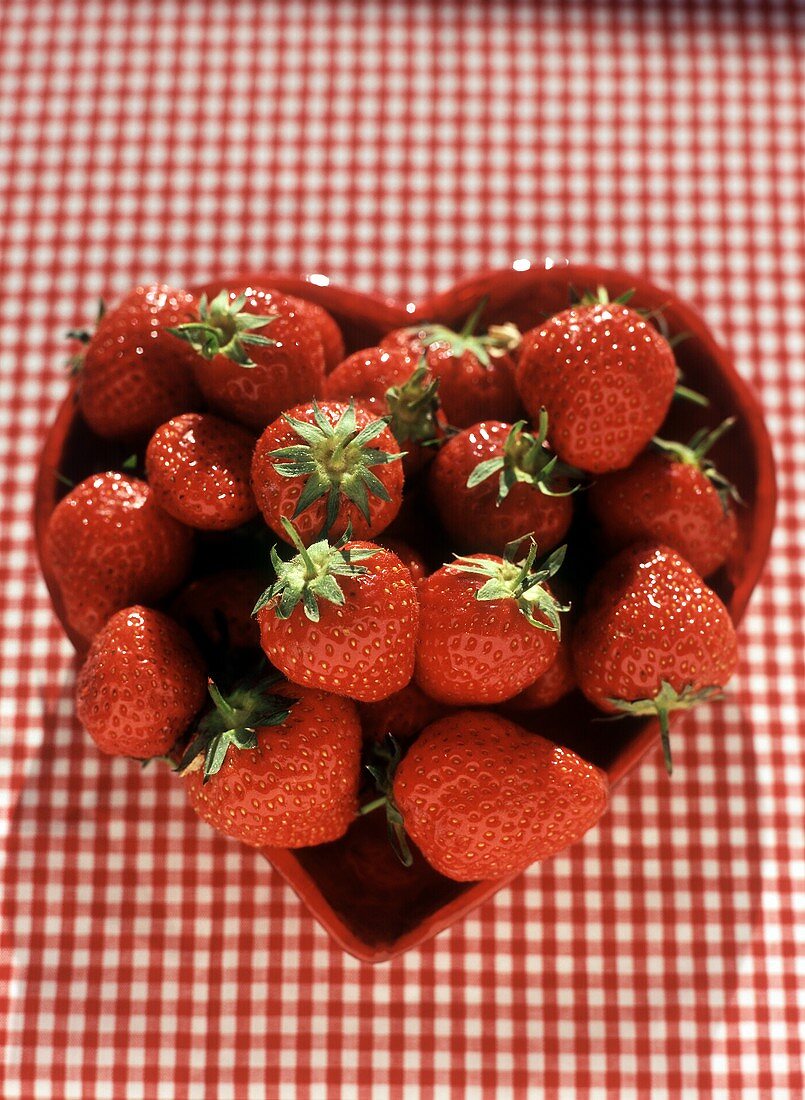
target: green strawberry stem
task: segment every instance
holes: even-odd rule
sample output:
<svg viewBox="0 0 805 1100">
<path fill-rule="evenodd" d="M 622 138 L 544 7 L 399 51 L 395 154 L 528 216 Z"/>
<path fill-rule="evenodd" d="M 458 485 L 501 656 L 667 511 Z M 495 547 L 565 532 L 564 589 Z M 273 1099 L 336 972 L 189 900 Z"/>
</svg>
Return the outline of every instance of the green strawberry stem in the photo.
<svg viewBox="0 0 805 1100">
<path fill-rule="evenodd" d="M 271 550 L 271 560 L 277 579 L 262 593 L 253 610 L 253 615 L 270 605 L 279 619 L 288 619 L 301 602 L 306 618 L 313 622 L 319 622 L 320 614 L 318 601 L 322 599 L 338 606 L 344 606 L 345 597 L 337 577 L 358 578 L 368 573 L 368 569 L 360 563 L 381 552 L 381 547 L 349 547 L 351 531 L 350 527 L 334 545 L 324 539 L 305 547 L 288 517 L 282 517 L 283 526 L 298 552 L 291 560 L 285 561 L 280 558 L 276 545 Z"/>
<path fill-rule="evenodd" d="M 472 354 L 484 367 L 491 368 L 491 357 L 499 358 L 517 348 L 523 339 L 515 324 L 492 325 L 484 335 L 475 335 L 475 329 L 482 314 L 488 303 L 488 298 L 482 298 L 467 318 L 460 331 L 456 331 L 443 324 L 434 324 L 426 326 L 424 330 L 412 330 L 421 334 L 421 342 L 426 348 L 438 343 L 449 346 L 453 358 L 460 358 L 466 353 Z"/>
<path fill-rule="evenodd" d="M 665 708 L 658 707 L 657 712 L 660 728 L 662 750 L 667 773 L 670 777 L 673 772 L 673 765 L 671 752 L 670 739 L 669 714 Z"/>
<path fill-rule="evenodd" d="M 567 490 L 552 489 L 551 484 L 557 478 L 582 477 L 582 472 L 563 463 L 545 446 L 548 428 L 548 411 L 542 407 L 539 414 L 537 435 L 526 432 L 526 421 L 520 420 L 513 425 L 505 441 L 503 455 L 480 462 L 471 472 L 467 480 L 467 488 L 474 488 L 495 474 L 499 474 L 499 483 L 497 505 L 501 504 L 516 483 L 528 484 L 548 496 L 555 497 L 571 495 L 581 487 L 579 482 Z"/>
<path fill-rule="evenodd" d="M 331 424 L 315 400 L 312 404 L 314 424 L 283 413 L 283 418 L 300 439 L 300 443 L 270 451 L 269 458 L 282 460 L 274 463 L 274 471 L 283 478 L 304 478 L 304 485 L 294 512 L 294 519 L 323 496 L 327 495 L 326 533 L 335 522 L 343 497 L 355 504 L 363 517 L 370 523 L 369 494 L 387 502 L 391 499 L 387 489 L 373 471 L 372 467 L 401 460 L 404 454 L 382 451 L 371 445 L 387 427 L 387 419 L 379 418 L 358 429 L 354 404 L 350 403 L 335 425 Z"/>
<path fill-rule="evenodd" d="M 224 289 L 209 303 L 206 294 L 201 297 L 199 304 L 199 319 L 166 330 L 190 344 L 201 357 L 208 361 L 220 354 L 244 367 L 252 368 L 256 365 L 249 357 L 247 346 L 272 346 L 275 341 L 252 330 L 264 327 L 278 318 L 277 314 L 260 316 L 244 312 L 247 297 L 243 293 L 230 303 L 228 291 Z"/>
<path fill-rule="evenodd" d="M 381 797 L 360 808 L 359 814 L 365 815 L 385 804 L 387 831 L 389 842 L 396 856 L 405 867 L 411 867 L 413 860 L 405 830 L 403 817 L 393 797 L 393 778 L 402 756 L 401 746 L 392 735 L 388 734 L 384 743 L 373 746 L 371 759 L 366 767 L 382 793 Z"/>
<path fill-rule="evenodd" d="M 619 712 L 618 716 L 634 716 L 639 717 L 656 716 L 659 721 L 664 760 L 669 777 L 673 771 L 673 767 L 670 742 L 670 714 L 677 710 L 687 710 L 701 703 L 713 701 L 724 696 L 720 686 L 709 686 L 699 689 L 685 687 L 678 691 L 669 683 L 663 680 L 655 697 L 631 701 L 609 697 L 606 701 Z"/>
<path fill-rule="evenodd" d="M 479 320 L 488 303 L 488 296 L 484 296 L 479 301 L 466 319 L 460 331 L 459 335 L 463 337 L 469 337 L 473 335 Z"/>
<path fill-rule="evenodd" d="M 457 557 L 450 569 L 487 578 L 474 597 L 480 601 L 513 599 L 531 627 L 561 633 L 560 613 L 568 611 L 570 607 L 561 605 L 543 583 L 558 572 L 564 560 L 567 548 L 564 544 L 536 566 L 537 544 L 529 534 L 506 545 L 502 559 L 488 558 Z M 515 558 L 524 539 L 529 539 L 529 549 L 525 558 L 519 561 Z"/>
<path fill-rule="evenodd" d="M 272 694 L 268 690 L 277 677 L 268 677 L 256 683 L 244 681 L 236 685 L 227 699 L 212 680 L 208 679 L 208 692 L 215 707 L 200 720 L 196 737 L 190 743 L 176 769 L 181 776 L 203 768 L 203 784 L 221 769 L 231 747 L 237 750 L 254 749 L 258 747 L 258 729 L 268 726 L 281 725 L 289 716 L 294 700 Z"/>
<path fill-rule="evenodd" d="M 318 570 L 311 557 L 308 550 L 292 523 L 286 516 L 282 516 L 281 521 L 283 528 L 293 544 L 296 548 L 301 558 L 305 568 L 305 581 L 313 580 L 317 575 Z"/>
<path fill-rule="evenodd" d="M 633 297 L 635 293 L 635 288 L 631 288 L 623 292 L 614 299 L 611 298 L 606 287 L 602 285 L 598 285 L 594 291 L 586 291 L 578 298 L 578 304 L 584 306 L 588 306 L 614 304 L 626 305 Z"/>
</svg>

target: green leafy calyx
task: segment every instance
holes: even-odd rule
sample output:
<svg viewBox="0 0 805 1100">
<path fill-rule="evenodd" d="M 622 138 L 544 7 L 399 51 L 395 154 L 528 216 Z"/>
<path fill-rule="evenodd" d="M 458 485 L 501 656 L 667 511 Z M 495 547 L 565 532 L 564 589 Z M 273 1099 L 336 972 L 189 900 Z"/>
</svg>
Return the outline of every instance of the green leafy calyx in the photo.
<svg viewBox="0 0 805 1100">
<path fill-rule="evenodd" d="M 209 361 L 219 354 L 244 367 L 254 367 L 255 363 L 249 357 L 248 346 L 272 346 L 275 341 L 255 331 L 275 321 L 278 315 L 259 316 L 245 312 L 246 296 L 242 294 L 230 302 L 228 290 L 222 290 L 210 303 L 204 294 L 199 301 L 199 319 L 168 329 L 170 333 L 189 343 L 200 356 Z"/>
<path fill-rule="evenodd" d="M 669 728 L 669 716 L 673 711 L 689 709 L 698 704 L 724 697 L 720 686 L 711 686 L 697 689 L 688 686 L 677 692 L 667 681 L 662 681 L 658 692 L 653 698 L 633 701 L 611 698 L 607 700 L 620 714 L 639 717 L 656 716 L 659 720 L 664 759 L 667 772 L 671 776 L 673 769 Z"/>
<path fill-rule="evenodd" d="M 553 486 L 560 479 L 583 477 L 580 471 L 561 462 L 545 445 L 548 426 L 548 415 L 546 409 L 540 409 L 537 435 L 525 431 L 526 421 L 520 421 L 513 425 L 506 439 L 502 455 L 481 462 L 472 471 L 467 481 L 467 487 L 471 489 L 495 475 L 499 475 L 498 505 L 504 500 L 513 486 L 518 483 L 527 484 L 548 496 L 569 496 L 580 488 L 579 482 L 568 489 L 558 489 Z"/>
<path fill-rule="evenodd" d="M 363 816 L 385 805 L 388 839 L 395 854 L 404 867 L 411 867 L 413 859 L 407 840 L 402 813 L 396 803 L 393 794 L 393 779 L 402 756 L 400 745 L 392 735 L 388 734 L 384 742 L 373 746 L 370 761 L 365 765 L 381 793 L 380 797 L 361 807 L 360 812 Z"/>
<path fill-rule="evenodd" d="M 374 420 L 361 429 L 357 427 L 354 403 L 350 403 L 336 424 L 332 425 L 314 400 L 312 406 L 314 423 L 283 414 L 283 418 L 300 439 L 301 443 L 273 450 L 268 456 L 278 461 L 273 465 L 276 473 L 285 478 L 305 478 L 305 484 L 294 511 L 294 519 L 323 496 L 327 496 L 325 531 L 329 531 L 337 518 L 342 496 L 354 503 L 366 521 L 370 522 L 369 494 L 387 502 L 391 500 L 387 489 L 373 471 L 372 467 L 400 460 L 403 454 L 383 451 L 371 445 L 388 425 L 385 419 Z"/>
<path fill-rule="evenodd" d="M 721 473 L 707 456 L 709 452 L 716 443 L 735 422 L 736 417 L 729 417 L 714 429 L 703 428 L 696 432 L 687 444 L 654 437 L 652 444 L 655 449 L 674 460 L 698 468 L 715 488 L 721 500 L 723 508 L 726 512 L 731 502 L 743 503 L 736 487 Z"/>
<path fill-rule="evenodd" d="M 318 601 L 322 599 L 341 607 L 346 599 L 337 577 L 356 578 L 367 574 L 370 570 L 360 564 L 382 551 L 380 547 L 370 548 L 349 546 L 350 529 L 334 545 L 323 539 L 306 548 L 291 523 L 284 516 L 281 522 L 298 553 L 288 561 L 281 560 L 276 545 L 271 549 L 271 559 L 277 579 L 264 592 L 253 609 L 253 615 L 270 605 L 279 619 L 288 619 L 300 603 L 307 619 L 318 623 L 320 616 Z"/>
<path fill-rule="evenodd" d="M 242 750 L 258 748 L 258 731 L 263 727 L 281 725 L 289 716 L 294 700 L 269 692 L 275 678 L 267 678 L 255 684 L 244 682 L 236 686 L 228 697 L 224 697 L 213 681 L 208 680 L 208 690 L 214 706 L 200 722 L 196 736 L 189 745 L 177 769 L 181 775 L 203 768 L 204 784 L 220 770 L 230 749 Z"/>
<path fill-rule="evenodd" d="M 487 304 L 487 299 L 482 299 L 468 318 L 460 331 L 456 331 L 443 324 L 434 324 L 415 330 L 424 346 L 429 347 L 435 344 L 448 345 L 454 358 L 460 358 L 466 353 L 470 353 L 485 367 L 490 368 L 492 358 L 500 358 L 516 349 L 521 342 L 522 336 L 518 328 L 513 324 L 491 325 L 485 334 L 476 335 L 475 331 L 479 318 Z"/>
<path fill-rule="evenodd" d="M 593 291 L 589 290 L 582 293 L 577 304 L 584 306 L 589 306 L 613 304 L 624 305 L 631 301 L 635 293 L 635 289 L 631 288 L 615 298 L 611 298 L 606 287 L 599 285 Z"/>
<path fill-rule="evenodd" d="M 436 440 L 439 436 L 438 414 L 440 407 L 438 393 L 439 379 L 431 377 L 426 365 L 420 364 L 406 381 L 387 390 L 385 396 L 389 412 L 388 425 L 394 436 L 401 445 L 409 441 L 421 444 Z"/>
<path fill-rule="evenodd" d="M 503 559 L 489 558 L 457 557 L 451 569 L 488 578 L 475 595 L 480 601 L 514 599 L 520 611 L 532 627 L 561 633 L 560 614 L 569 610 L 568 606 L 561 605 L 543 583 L 557 573 L 564 561 L 567 546 L 559 547 L 540 563 L 536 564 L 537 544 L 531 536 L 525 536 L 506 545 Z M 524 539 L 529 539 L 529 548 L 526 557 L 518 561 L 517 556 Z"/>
</svg>

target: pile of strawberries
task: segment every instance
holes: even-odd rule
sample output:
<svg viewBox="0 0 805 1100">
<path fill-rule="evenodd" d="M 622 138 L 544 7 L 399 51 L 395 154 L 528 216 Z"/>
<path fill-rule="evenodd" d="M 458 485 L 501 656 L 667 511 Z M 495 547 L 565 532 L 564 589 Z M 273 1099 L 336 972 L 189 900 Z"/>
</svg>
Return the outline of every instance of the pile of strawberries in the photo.
<svg viewBox="0 0 805 1100">
<path fill-rule="evenodd" d="M 577 689 L 605 715 L 659 715 L 669 770 L 668 715 L 719 694 L 737 664 L 736 639 L 728 611 L 703 580 L 726 562 L 736 542 L 735 493 L 707 456 L 728 422 L 685 443 L 657 437 L 680 384 L 672 346 L 648 317 L 600 289 L 523 335 L 510 323 L 477 332 L 480 307 L 459 333 L 435 323 L 391 331 L 378 345 L 347 356 L 338 325 L 320 306 L 267 288 L 229 285 L 209 299 L 157 285 L 137 288 L 79 339 L 77 400 L 89 431 L 136 450 L 126 468 L 93 474 L 67 492 L 50 516 L 43 553 L 69 625 L 90 647 L 77 684 L 77 715 L 103 752 L 170 760 L 196 813 L 227 835 L 254 846 L 300 847 L 335 840 L 363 813 L 385 807 L 392 842 L 406 863 L 412 841 L 432 867 L 459 881 L 506 876 L 573 843 L 601 817 L 608 803 L 607 777 L 597 767 L 538 733 L 540 711 Z"/>
</svg>

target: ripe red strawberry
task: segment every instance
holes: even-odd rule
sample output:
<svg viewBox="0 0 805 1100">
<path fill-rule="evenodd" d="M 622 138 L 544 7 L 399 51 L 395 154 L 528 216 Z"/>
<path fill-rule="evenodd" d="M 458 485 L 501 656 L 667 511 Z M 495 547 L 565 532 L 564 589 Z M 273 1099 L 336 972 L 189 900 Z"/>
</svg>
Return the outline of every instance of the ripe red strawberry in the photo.
<svg viewBox="0 0 805 1100">
<path fill-rule="evenodd" d="M 277 578 L 254 607 L 261 627 L 261 641 L 267 657 L 289 680 L 367 702 L 384 699 L 403 688 L 412 678 L 419 611 L 415 587 L 407 569 L 394 554 L 370 543 L 341 540 L 332 545 L 324 539 L 306 549 L 286 519 L 287 530 L 300 552 L 288 562 L 283 562 L 273 548 L 272 559 Z"/>
<path fill-rule="evenodd" d="M 186 413 L 160 426 L 151 438 L 146 451 L 146 468 L 148 480 L 158 504 L 166 511 L 189 526 L 206 530 L 227 530 L 246 522 L 259 513 L 250 484 L 250 469 L 255 437 L 247 430 L 211 414 Z"/>
<path fill-rule="evenodd" d="M 515 381 L 515 365 L 511 354 L 519 344 L 520 334 L 513 325 L 493 326 L 483 335 L 474 335 L 477 320 L 485 304 L 482 302 L 469 318 L 459 333 L 441 324 L 424 325 L 394 330 L 381 340 L 381 346 L 388 348 L 402 348 L 417 360 L 424 354 L 426 365 L 439 383 L 439 396 L 444 414 L 450 424 L 460 428 L 467 427 L 487 417 L 510 422 L 517 419 L 522 409 Z"/>
<path fill-rule="evenodd" d="M 215 707 L 201 722 L 199 735 L 190 746 L 183 761 L 187 796 L 197 814 L 223 834 L 255 847 L 296 848 L 329 842 L 342 836 L 356 816 L 360 772 L 361 730 L 355 706 L 351 701 L 293 685 L 265 681 L 254 686 L 240 685 L 225 699 L 213 684 L 210 689 Z"/>
<path fill-rule="evenodd" d="M 78 332 L 69 334 L 86 344 L 86 351 L 74 359 L 80 374 L 79 401 L 84 419 L 96 434 L 108 439 L 131 439 L 149 433 L 170 417 L 197 407 L 202 400 L 193 375 L 194 354 L 166 330 L 193 318 L 194 299 L 186 292 L 162 284 L 135 287 L 118 305 L 101 316 L 94 335 Z"/>
<path fill-rule="evenodd" d="M 95 637 L 77 680 L 76 711 L 79 719 L 102 752 L 144 759 L 166 754 L 186 731 L 205 699 L 206 679 L 201 659 L 187 633 L 168 616 L 146 607 L 134 606 L 116 612 Z"/>
<path fill-rule="evenodd" d="M 655 541 L 676 549 L 702 576 L 709 576 L 726 561 L 737 540 L 737 523 L 732 501 L 740 499 L 735 489 L 717 470 L 707 457 L 708 452 L 734 420 L 728 419 L 709 434 L 705 428 L 696 434 L 687 445 L 655 438 L 651 449 L 641 454 L 628 469 L 603 476 L 592 486 L 589 496 L 590 507 L 610 545 L 617 549 L 641 540 Z"/>
<path fill-rule="evenodd" d="M 158 507 L 151 488 L 143 481 L 113 471 L 87 477 L 61 500 L 49 518 L 44 543 L 44 554 L 50 572 L 58 583 L 67 619 L 76 632 L 89 640 L 115 611 L 139 602 L 155 603 L 182 582 L 188 570 L 193 549 L 193 533 Z"/>
<path fill-rule="evenodd" d="M 358 707 L 364 738 L 372 742 L 382 742 L 389 734 L 399 741 L 409 741 L 418 735 L 426 726 L 446 714 L 448 708 L 428 697 L 412 682 L 396 693 L 381 701 L 369 703 L 360 703 Z"/>
<path fill-rule="evenodd" d="M 171 330 L 177 336 L 188 342 L 197 353 L 194 362 L 196 380 L 211 408 L 228 419 L 234 419 L 255 430 L 261 430 L 285 409 L 311 398 L 321 390 L 324 373 L 324 356 L 321 337 L 306 309 L 300 311 L 299 300 L 292 301 L 273 290 L 243 285 L 221 291 L 210 303 L 204 295 L 199 303 L 198 314 L 194 319 Z"/>
<path fill-rule="evenodd" d="M 429 472 L 429 488 L 442 523 L 458 549 L 500 553 L 507 544 L 530 532 L 544 551 L 552 549 L 562 541 L 571 523 L 573 511 L 567 475 L 574 472 L 561 465 L 544 445 L 548 418 L 541 414 L 538 436 L 526 432 L 524 420 L 512 425 L 493 420 L 481 422 L 452 437 L 441 449 Z"/>
<path fill-rule="evenodd" d="M 367 408 L 374 416 L 387 418 L 391 431 L 404 453 L 403 466 L 407 478 L 425 465 L 435 454 L 434 442 L 444 437 L 447 425 L 438 398 L 438 384 L 425 366 L 419 366 L 405 349 L 374 347 L 355 353 L 342 362 L 325 381 L 323 394 L 328 400 L 355 401 Z"/>
<path fill-rule="evenodd" d="M 515 711 L 526 711 L 545 708 L 553 705 L 575 688 L 575 679 L 571 656 L 570 633 L 567 624 L 563 624 L 563 630 L 556 656 L 549 668 L 529 686 L 505 704 L 506 708 Z"/>
<path fill-rule="evenodd" d="M 194 580 L 182 590 L 172 603 L 170 609 L 172 616 L 194 634 L 198 634 L 214 647 L 240 649 L 260 646 L 259 628 L 252 615 L 254 604 L 265 586 L 258 571 L 247 569 L 226 569 Z"/>
<path fill-rule="evenodd" d="M 544 672 L 555 658 L 559 642 L 561 608 L 544 582 L 558 570 L 564 557 L 564 546 L 535 568 L 536 546 L 532 539 L 526 559 L 515 561 L 521 540 L 507 547 L 503 558 L 487 555 L 458 559 L 427 577 L 418 587 L 421 611 L 416 660 L 416 679 L 419 687 L 435 700 L 452 705 L 483 705 L 501 702 L 514 696 Z"/>
<path fill-rule="evenodd" d="M 299 317 L 310 322 L 318 332 L 322 345 L 324 360 L 324 370 L 329 373 L 344 359 L 345 351 L 343 337 L 339 326 L 331 314 L 321 306 L 311 301 L 294 296 L 288 295 L 287 299 Z"/>
<path fill-rule="evenodd" d="M 400 463 L 400 449 L 385 423 L 360 407 L 333 402 L 313 404 L 294 407 L 267 427 L 256 445 L 252 465 L 252 484 L 257 503 L 267 523 L 283 540 L 288 538 L 282 517 L 292 517 L 302 540 L 308 544 L 326 533 L 330 538 L 339 538 L 350 527 L 356 538 L 369 538 L 383 530 L 396 515 L 402 502 L 403 474 Z"/>
<path fill-rule="evenodd" d="M 447 877 L 459 881 L 485 880 L 513 875 L 538 860 L 544 860 L 579 840 L 603 815 L 608 806 L 608 781 L 604 773 L 572 752 L 493 713 L 481 710 L 464 710 L 444 718 L 429 726 L 409 749 L 393 777 L 390 824 L 403 827 L 431 865 Z"/>
<path fill-rule="evenodd" d="M 677 709 L 685 709 L 720 694 L 737 665 L 737 641 L 732 621 L 722 601 L 680 555 L 666 546 L 645 544 L 628 548 L 612 559 L 592 581 L 585 611 L 574 632 L 572 647 L 575 672 L 579 687 L 592 703 L 607 713 L 655 715 L 659 718 L 667 770 L 672 772 L 668 730 L 669 713 Z"/>
<path fill-rule="evenodd" d="M 517 366 L 517 382 L 525 408 L 534 420 L 543 407 L 549 415 L 551 447 L 563 461 L 590 473 L 602 473 L 627 467 L 657 431 L 668 410 L 677 381 L 677 370 L 672 349 L 664 337 L 635 311 L 619 301 L 610 302 L 602 287 L 595 297 L 586 296 L 579 305 L 560 313 L 524 335 Z"/>
<path fill-rule="evenodd" d="M 428 568 L 425 560 L 420 553 L 403 540 L 384 536 L 378 539 L 378 544 L 396 555 L 408 569 L 415 584 L 417 584 L 427 576 Z"/>
<path fill-rule="evenodd" d="M 417 364 L 416 358 L 406 348 L 384 347 L 377 346 L 363 349 L 352 354 L 338 364 L 325 380 L 322 395 L 329 400 L 348 402 L 354 399 L 367 407 L 377 418 L 388 414 L 386 394 L 391 387 L 399 385 L 409 379 Z"/>
</svg>

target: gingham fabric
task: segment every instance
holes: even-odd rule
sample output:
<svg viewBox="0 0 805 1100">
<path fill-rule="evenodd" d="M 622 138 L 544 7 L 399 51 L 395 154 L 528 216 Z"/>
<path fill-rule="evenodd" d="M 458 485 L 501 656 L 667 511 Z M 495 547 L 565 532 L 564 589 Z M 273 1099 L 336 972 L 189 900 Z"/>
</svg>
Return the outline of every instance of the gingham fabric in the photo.
<svg viewBox="0 0 805 1100">
<path fill-rule="evenodd" d="M 105 1098 L 624 1097 L 801 1097 L 803 961 L 803 529 L 805 525 L 805 312 L 803 308 L 805 8 L 777 2 L 698 4 L 356 3 L 3 1 L 0 5 L 0 150 L 2 571 L 2 1060 L 3 1098 Z M 61 332 L 92 315 L 95 300 L 155 277 L 183 282 L 246 266 L 325 272 L 336 282 L 409 299 L 479 269 L 547 255 L 631 268 L 671 285 L 698 305 L 758 389 L 775 442 L 781 496 L 773 556 L 742 630 L 743 663 L 725 704 L 696 711 L 677 736 L 672 783 L 655 755 L 618 789 L 609 817 L 573 851 L 529 872 L 462 923 L 396 961 L 372 968 L 341 953 L 264 861 L 197 823 L 168 773 L 101 758 L 73 719 L 74 664 L 39 578 L 31 538 L 31 494 L 37 451 L 66 387 Z"/>
</svg>

